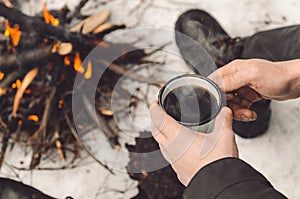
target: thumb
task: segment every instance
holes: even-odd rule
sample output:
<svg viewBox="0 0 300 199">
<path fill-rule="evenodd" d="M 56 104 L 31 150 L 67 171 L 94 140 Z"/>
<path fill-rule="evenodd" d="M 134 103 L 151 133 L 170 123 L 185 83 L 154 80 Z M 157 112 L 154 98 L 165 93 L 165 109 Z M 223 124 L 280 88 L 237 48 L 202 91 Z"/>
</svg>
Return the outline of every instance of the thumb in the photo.
<svg viewBox="0 0 300 199">
<path fill-rule="evenodd" d="M 225 92 L 230 92 L 238 89 L 244 86 L 245 86 L 251 82 L 251 76 L 249 75 L 248 66 L 248 62 L 245 60 L 235 60 L 224 66 L 213 73 L 207 78 L 209 78 L 213 81 Z"/>
<path fill-rule="evenodd" d="M 223 138 L 221 137 L 224 136 L 224 132 L 227 132 L 226 129 L 230 129 L 229 133 L 230 132 L 232 132 L 232 120 L 233 118 L 231 109 L 227 108 L 229 107 L 224 107 L 216 118 L 215 120 L 215 124 L 214 129 L 212 133 L 206 135 L 201 148 L 200 154 L 200 158 L 202 159 L 206 157 L 215 147 L 219 140 Z"/>
<path fill-rule="evenodd" d="M 216 117 L 215 122 L 215 126 L 214 131 L 224 129 L 224 128 L 228 129 L 232 129 L 232 126 L 233 114 L 231 109 L 227 107 L 223 107 L 220 112 L 218 116 Z"/>
<path fill-rule="evenodd" d="M 151 121 L 154 126 L 159 130 L 162 130 L 166 122 L 167 115 L 163 109 L 159 106 L 157 101 L 156 100 L 151 104 L 150 111 Z"/>
</svg>

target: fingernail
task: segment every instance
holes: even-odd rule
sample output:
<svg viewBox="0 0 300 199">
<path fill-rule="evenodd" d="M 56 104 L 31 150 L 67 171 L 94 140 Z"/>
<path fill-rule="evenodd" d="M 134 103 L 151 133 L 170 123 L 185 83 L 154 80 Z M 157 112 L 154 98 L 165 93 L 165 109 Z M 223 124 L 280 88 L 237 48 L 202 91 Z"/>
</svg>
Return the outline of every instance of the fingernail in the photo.
<svg viewBox="0 0 300 199">
<path fill-rule="evenodd" d="M 250 121 L 249 118 L 246 118 L 242 117 L 241 120 L 243 122 L 249 122 Z"/>
<path fill-rule="evenodd" d="M 242 116 L 241 119 L 241 121 L 246 122 L 256 121 L 254 120 L 256 119 L 249 118 L 246 116 Z"/>
</svg>

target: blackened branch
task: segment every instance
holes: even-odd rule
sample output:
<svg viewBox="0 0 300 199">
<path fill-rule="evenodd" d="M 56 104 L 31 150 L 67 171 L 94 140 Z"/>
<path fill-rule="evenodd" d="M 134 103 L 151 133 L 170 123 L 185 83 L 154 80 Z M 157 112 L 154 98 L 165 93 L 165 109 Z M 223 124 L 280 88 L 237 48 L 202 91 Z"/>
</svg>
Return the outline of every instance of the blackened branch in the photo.
<svg viewBox="0 0 300 199">
<path fill-rule="evenodd" d="M 8 71 L 16 70 L 18 66 L 26 66 L 31 65 L 37 62 L 40 63 L 41 60 L 46 61 L 50 59 L 50 58 L 55 54 L 51 53 L 52 44 L 47 46 L 43 46 L 38 48 L 32 49 L 28 49 L 20 53 L 13 54 L 1 56 L 0 59 L 0 69 L 5 72 L 10 72 Z"/>
</svg>

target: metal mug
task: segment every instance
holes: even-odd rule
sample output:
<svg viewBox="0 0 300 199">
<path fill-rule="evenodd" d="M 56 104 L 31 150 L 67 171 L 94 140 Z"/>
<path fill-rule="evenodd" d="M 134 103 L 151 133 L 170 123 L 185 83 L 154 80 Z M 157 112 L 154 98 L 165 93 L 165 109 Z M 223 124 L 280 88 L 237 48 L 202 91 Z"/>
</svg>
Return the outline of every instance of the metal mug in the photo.
<svg viewBox="0 0 300 199">
<path fill-rule="evenodd" d="M 167 82 L 162 88 L 159 93 L 158 98 L 158 102 L 160 106 L 164 109 L 164 102 L 167 95 L 175 89 L 184 86 L 192 86 L 203 89 L 215 98 L 217 106 L 211 114 L 210 117 L 202 121 L 199 120 L 199 122 L 193 123 L 178 121 L 181 124 L 189 128 L 194 131 L 205 133 L 209 133 L 213 131 L 215 119 L 218 114 L 222 108 L 225 104 L 226 100 L 225 95 L 215 83 L 211 80 L 205 77 L 198 75 L 182 75 L 174 78 Z M 201 111 L 199 107 L 199 102 L 195 94 L 195 100 L 196 100 L 194 113 L 199 115 L 199 119 L 200 117 Z"/>
</svg>

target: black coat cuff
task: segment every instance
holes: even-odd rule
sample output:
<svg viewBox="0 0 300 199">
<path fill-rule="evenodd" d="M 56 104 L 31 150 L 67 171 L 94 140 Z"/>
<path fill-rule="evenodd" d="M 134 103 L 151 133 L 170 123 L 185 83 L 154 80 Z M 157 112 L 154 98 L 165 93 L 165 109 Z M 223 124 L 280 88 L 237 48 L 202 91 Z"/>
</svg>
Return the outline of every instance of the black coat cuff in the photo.
<svg viewBox="0 0 300 199">
<path fill-rule="evenodd" d="M 183 198 L 186 199 L 198 199 L 233 198 L 270 198 L 285 198 L 284 196 L 275 190 L 265 177 L 245 162 L 239 159 L 235 158 L 224 158 L 216 161 L 202 168 L 193 178 L 186 189 Z"/>
</svg>

